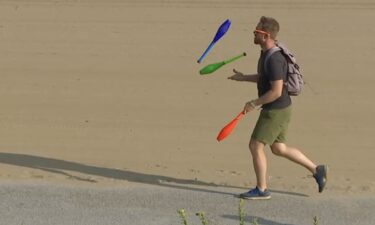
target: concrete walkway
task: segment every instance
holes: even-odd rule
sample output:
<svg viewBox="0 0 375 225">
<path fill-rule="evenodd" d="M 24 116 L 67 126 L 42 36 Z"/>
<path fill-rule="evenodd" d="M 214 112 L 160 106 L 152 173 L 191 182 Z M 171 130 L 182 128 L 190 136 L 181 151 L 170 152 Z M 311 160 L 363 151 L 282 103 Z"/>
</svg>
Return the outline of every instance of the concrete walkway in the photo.
<svg viewBox="0 0 375 225">
<path fill-rule="evenodd" d="M 208 220 L 209 225 L 239 225 L 238 213 L 239 199 L 232 194 L 243 192 L 244 190 L 231 188 L 174 186 L 168 187 L 149 185 L 110 188 L 73 186 L 61 185 L 1 182 L 0 187 L 0 225 L 101 225 L 183 225 L 176 210 L 183 208 L 186 210 L 190 225 L 197 225 L 202 224 L 194 213 L 204 211 Z M 366 198 L 362 197 L 339 198 L 329 197 L 325 195 L 310 197 L 299 194 L 283 192 L 274 190 L 272 200 L 254 201 L 248 200 L 244 202 L 245 218 L 245 224 L 252 224 L 253 219 L 257 218 L 260 225 L 312 225 L 314 216 L 318 216 L 320 225 L 373 225 L 375 220 L 375 197 Z"/>
</svg>

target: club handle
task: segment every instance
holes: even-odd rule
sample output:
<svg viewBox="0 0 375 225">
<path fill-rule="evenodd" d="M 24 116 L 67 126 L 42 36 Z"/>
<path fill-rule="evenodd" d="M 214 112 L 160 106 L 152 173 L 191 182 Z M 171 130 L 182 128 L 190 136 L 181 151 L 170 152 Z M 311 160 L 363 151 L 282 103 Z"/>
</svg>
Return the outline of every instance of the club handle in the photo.
<svg viewBox="0 0 375 225">
<path fill-rule="evenodd" d="M 239 120 L 245 115 L 245 111 L 244 110 L 242 111 L 237 115 L 235 119 L 238 120 Z"/>
<path fill-rule="evenodd" d="M 201 63 L 208 54 L 212 49 L 215 43 L 216 42 L 211 42 L 210 44 L 202 55 L 198 60 L 198 61 L 196 62 Z"/>
<path fill-rule="evenodd" d="M 241 54 L 232 58 L 225 61 L 224 60 L 224 64 L 227 64 L 232 62 L 244 56 L 246 56 L 246 53 L 245 52 Z"/>
</svg>

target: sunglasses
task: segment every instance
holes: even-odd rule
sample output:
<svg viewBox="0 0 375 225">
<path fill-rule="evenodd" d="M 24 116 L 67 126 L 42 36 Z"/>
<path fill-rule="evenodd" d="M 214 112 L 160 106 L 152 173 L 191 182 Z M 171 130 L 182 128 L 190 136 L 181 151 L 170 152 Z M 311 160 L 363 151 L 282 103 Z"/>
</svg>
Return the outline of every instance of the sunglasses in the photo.
<svg viewBox="0 0 375 225">
<path fill-rule="evenodd" d="M 254 35 L 258 34 L 256 33 L 268 35 L 270 36 L 270 33 L 266 32 L 267 31 L 257 30 L 257 29 L 253 31 Z"/>
</svg>

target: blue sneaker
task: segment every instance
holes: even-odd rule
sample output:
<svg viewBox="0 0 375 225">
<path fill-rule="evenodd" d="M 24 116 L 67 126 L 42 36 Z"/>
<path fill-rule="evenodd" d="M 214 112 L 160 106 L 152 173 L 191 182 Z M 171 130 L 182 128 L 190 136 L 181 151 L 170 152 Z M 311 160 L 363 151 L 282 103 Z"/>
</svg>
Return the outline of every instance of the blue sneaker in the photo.
<svg viewBox="0 0 375 225">
<path fill-rule="evenodd" d="M 254 187 L 256 188 L 250 190 L 247 192 L 243 193 L 239 195 L 240 198 L 256 200 L 262 200 L 269 199 L 271 198 L 271 194 L 267 189 L 263 191 L 259 190 L 259 188 L 258 187 Z"/>
<path fill-rule="evenodd" d="M 313 176 L 318 184 L 318 189 L 320 194 L 324 189 L 326 185 L 327 181 L 327 179 L 328 167 L 325 165 L 320 165 L 316 167 L 316 172 Z"/>
</svg>

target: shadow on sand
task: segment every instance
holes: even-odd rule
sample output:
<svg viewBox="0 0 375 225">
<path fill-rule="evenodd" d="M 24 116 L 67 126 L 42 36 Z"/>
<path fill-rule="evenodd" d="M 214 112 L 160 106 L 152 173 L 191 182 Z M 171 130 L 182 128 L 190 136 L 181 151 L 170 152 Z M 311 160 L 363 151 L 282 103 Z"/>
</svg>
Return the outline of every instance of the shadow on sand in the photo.
<svg viewBox="0 0 375 225">
<path fill-rule="evenodd" d="M 254 219 L 255 220 L 259 223 L 257 224 L 266 225 L 295 225 L 293 224 L 289 224 L 281 223 L 265 219 L 260 217 L 252 216 L 245 216 L 244 219 L 245 224 L 253 224 Z M 239 220 L 238 217 L 239 216 L 231 215 L 225 215 L 222 217 L 235 220 Z"/>
<path fill-rule="evenodd" d="M 76 180 L 91 182 L 97 182 L 94 180 L 80 177 L 69 174 L 68 171 L 77 172 L 88 175 L 91 175 L 139 183 L 175 188 L 180 189 L 198 191 L 222 194 L 233 195 L 233 193 L 223 192 L 202 188 L 202 186 L 210 187 L 243 188 L 239 187 L 215 185 L 217 184 L 197 180 L 185 179 L 181 179 L 159 175 L 155 175 L 123 170 L 93 166 L 79 163 L 56 159 L 30 155 L 0 152 L 0 163 L 42 170 L 52 173 L 60 174 Z M 273 190 L 274 192 L 279 193 L 304 197 L 307 196 L 299 193 L 285 192 Z M 192 185 L 199 186 L 201 187 L 192 187 Z"/>
</svg>

